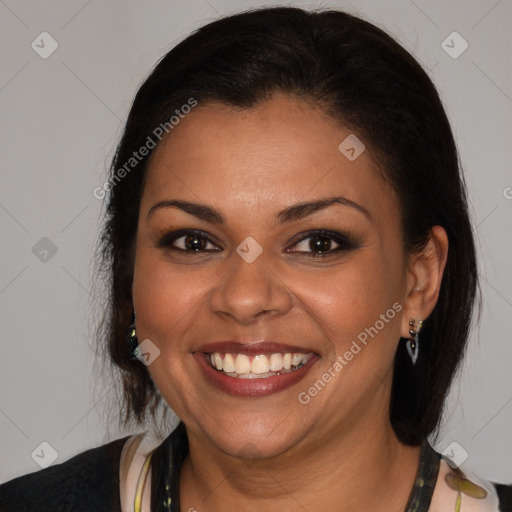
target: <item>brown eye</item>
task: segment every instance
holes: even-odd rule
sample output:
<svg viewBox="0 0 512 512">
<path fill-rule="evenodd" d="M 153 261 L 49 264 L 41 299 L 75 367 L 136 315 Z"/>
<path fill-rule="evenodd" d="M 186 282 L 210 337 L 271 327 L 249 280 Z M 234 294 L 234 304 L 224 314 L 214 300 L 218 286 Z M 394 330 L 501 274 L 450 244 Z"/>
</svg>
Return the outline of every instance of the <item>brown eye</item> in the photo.
<svg viewBox="0 0 512 512">
<path fill-rule="evenodd" d="M 205 238 L 201 236 L 196 234 L 186 235 L 180 238 L 184 238 L 184 245 L 186 250 L 192 250 L 196 251 L 205 249 L 207 245 L 207 242 Z"/>
<path fill-rule="evenodd" d="M 325 252 L 330 250 L 333 241 L 331 238 L 321 235 L 313 237 L 309 238 L 309 248 L 314 252 Z"/>
<path fill-rule="evenodd" d="M 339 233 L 322 230 L 308 233 L 292 246 L 300 248 L 300 250 L 291 252 L 299 252 L 307 254 L 310 256 L 319 256 L 330 255 L 342 251 L 347 251 L 352 250 L 358 247 L 358 244 L 352 241 L 349 236 Z M 337 247 L 333 247 L 334 243 Z"/>
<path fill-rule="evenodd" d="M 159 240 L 158 245 L 160 247 L 164 247 L 173 250 L 187 252 L 210 252 L 219 250 L 209 239 L 206 235 L 198 231 L 182 230 L 170 233 L 165 235 Z"/>
</svg>

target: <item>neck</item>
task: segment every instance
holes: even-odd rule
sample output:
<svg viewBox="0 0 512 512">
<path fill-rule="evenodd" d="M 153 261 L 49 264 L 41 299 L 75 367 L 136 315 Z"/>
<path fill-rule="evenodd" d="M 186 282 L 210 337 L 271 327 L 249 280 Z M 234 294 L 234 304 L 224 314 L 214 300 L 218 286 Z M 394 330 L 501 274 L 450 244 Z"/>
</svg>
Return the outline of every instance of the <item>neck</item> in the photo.
<svg viewBox="0 0 512 512">
<path fill-rule="evenodd" d="M 262 509 L 272 512 L 297 509 L 314 510 L 335 510 L 339 512 L 378 510 L 382 512 L 404 510 L 415 479 L 419 458 L 420 447 L 408 447 L 399 442 L 389 422 L 386 408 L 377 422 L 374 414 L 366 422 L 358 421 L 356 426 L 334 425 L 329 429 L 315 430 L 292 449 L 276 457 L 246 461 L 228 455 L 206 444 L 203 439 L 189 434 L 190 452 L 183 465 L 180 482 L 180 503 L 182 510 L 207 510 L 213 512 L 229 510 L 257 511 Z"/>
</svg>

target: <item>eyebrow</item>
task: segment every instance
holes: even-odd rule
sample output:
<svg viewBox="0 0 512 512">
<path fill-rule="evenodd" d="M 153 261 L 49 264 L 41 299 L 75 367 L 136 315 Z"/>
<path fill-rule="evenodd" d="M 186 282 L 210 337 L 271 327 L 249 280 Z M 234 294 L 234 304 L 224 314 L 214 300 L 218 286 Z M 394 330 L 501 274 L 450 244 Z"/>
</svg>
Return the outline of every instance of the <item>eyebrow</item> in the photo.
<svg viewBox="0 0 512 512">
<path fill-rule="evenodd" d="M 299 220 L 331 205 L 338 204 L 356 209 L 371 220 L 371 215 L 367 209 L 351 200 L 342 196 L 335 196 L 309 202 L 298 203 L 282 210 L 276 216 L 279 224 L 295 221 Z M 212 224 L 222 225 L 225 224 L 225 219 L 220 211 L 208 205 L 181 200 L 171 200 L 163 200 L 156 203 L 148 210 L 147 219 L 157 210 L 171 207 L 180 209 L 202 220 Z"/>
</svg>

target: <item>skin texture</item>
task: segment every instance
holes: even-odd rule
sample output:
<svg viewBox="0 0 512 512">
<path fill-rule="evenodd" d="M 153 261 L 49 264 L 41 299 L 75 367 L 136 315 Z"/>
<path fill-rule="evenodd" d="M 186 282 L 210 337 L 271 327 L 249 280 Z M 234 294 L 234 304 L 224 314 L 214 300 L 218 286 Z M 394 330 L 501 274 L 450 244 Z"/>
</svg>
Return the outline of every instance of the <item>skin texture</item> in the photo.
<svg viewBox="0 0 512 512">
<path fill-rule="evenodd" d="M 436 304 L 449 242 L 443 229 L 435 226 L 428 245 L 421 254 L 406 254 L 401 238 L 399 202 L 393 190 L 382 180 L 368 149 L 351 162 L 337 148 L 350 132 L 320 110 L 296 98 L 278 95 L 248 110 L 238 110 L 218 104 L 198 105 L 154 151 L 142 197 L 137 235 L 133 288 L 138 340 L 150 339 L 162 352 L 147 369 L 165 400 L 186 424 L 191 449 L 181 474 L 181 510 L 276 510 L 403 511 L 417 470 L 419 448 L 403 446 L 394 435 L 388 415 L 393 359 L 400 336 L 408 337 L 409 318 L 426 319 Z M 232 397 L 209 384 L 192 355 L 203 343 L 226 340 L 269 340 L 296 345 L 320 356 L 304 379 L 292 387 L 266 397 Z M 298 394 L 308 390 L 348 349 L 359 334 L 378 320 L 397 302 L 403 307 L 308 404 L 299 403 Z M 308 240 L 297 243 L 301 233 L 318 228 L 351 235 L 357 247 L 316 258 Z M 367 209 L 370 218 L 351 206 L 332 205 L 297 220 L 279 224 L 276 214 L 291 205 L 341 195 Z M 180 229 L 202 230 L 212 252 L 180 252 L 157 246 L 162 235 Z M 148 214 L 155 202 L 176 199 L 207 204 L 223 213 L 225 225 L 211 224 L 175 207 L 159 208 Z M 236 247 L 249 235 L 264 249 L 260 256 L 249 264 L 237 254 Z M 184 249 L 184 238 L 179 238 L 172 245 Z M 334 239 L 325 251 L 339 246 Z"/>
</svg>

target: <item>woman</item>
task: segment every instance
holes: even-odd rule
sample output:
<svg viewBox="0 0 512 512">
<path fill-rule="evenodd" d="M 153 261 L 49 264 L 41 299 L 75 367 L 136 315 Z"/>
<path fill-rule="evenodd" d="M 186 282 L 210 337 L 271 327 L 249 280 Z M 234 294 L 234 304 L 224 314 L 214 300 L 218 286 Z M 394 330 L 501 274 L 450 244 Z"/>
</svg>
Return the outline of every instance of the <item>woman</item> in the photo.
<svg viewBox="0 0 512 512">
<path fill-rule="evenodd" d="M 154 418 L 166 402 L 182 421 L 160 444 L 144 434 L 121 439 L 82 454 L 62 464 L 2 485 L 2 510 L 140 510 L 203 511 L 236 510 L 437 511 L 497 511 L 499 502 L 492 486 L 468 481 L 460 470 L 451 468 L 430 446 L 426 438 L 437 431 L 446 394 L 465 350 L 478 283 L 474 244 L 456 148 L 446 115 L 432 82 L 412 56 L 380 29 L 358 18 L 337 11 L 309 12 L 292 8 L 272 8 L 237 14 L 206 25 L 171 50 L 159 63 L 137 93 L 105 187 L 96 193 L 109 195 L 102 241 L 105 268 L 111 277 L 111 302 L 105 321 L 110 357 L 120 372 L 126 404 L 126 420 Z"/>
</svg>

